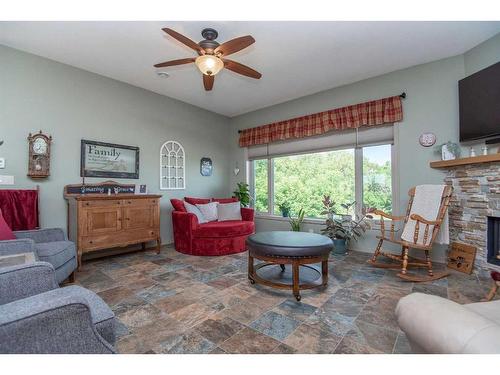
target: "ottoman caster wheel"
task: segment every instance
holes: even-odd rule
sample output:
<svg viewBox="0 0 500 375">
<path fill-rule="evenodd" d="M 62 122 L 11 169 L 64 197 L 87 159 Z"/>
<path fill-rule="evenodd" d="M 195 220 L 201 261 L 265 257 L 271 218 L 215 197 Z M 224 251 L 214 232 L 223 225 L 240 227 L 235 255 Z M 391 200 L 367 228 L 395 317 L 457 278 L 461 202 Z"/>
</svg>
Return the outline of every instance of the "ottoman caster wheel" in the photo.
<svg viewBox="0 0 500 375">
<path fill-rule="evenodd" d="M 296 295 L 295 297 L 298 302 L 302 301 L 301 300 L 301 296 L 300 295 Z"/>
<path fill-rule="evenodd" d="M 251 284 L 255 284 L 255 281 L 251 279 L 249 280 Z"/>
<path fill-rule="evenodd" d="M 281 272 L 285 272 L 285 265 L 284 264 L 280 264 Z"/>
</svg>

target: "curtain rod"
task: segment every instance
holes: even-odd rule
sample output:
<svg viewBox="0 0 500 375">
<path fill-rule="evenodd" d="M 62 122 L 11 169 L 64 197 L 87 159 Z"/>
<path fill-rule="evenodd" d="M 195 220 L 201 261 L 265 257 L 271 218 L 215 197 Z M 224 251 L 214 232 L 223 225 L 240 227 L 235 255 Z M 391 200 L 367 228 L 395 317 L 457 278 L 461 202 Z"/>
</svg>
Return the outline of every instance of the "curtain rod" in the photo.
<svg viewBox="0 0 500 375">
<path fill-rule="evenodd" d="M 399 96 L 400 98 L 405 99 L 407 95 L 406 92 L 402 92 Z M 241 133 L 242 131 L 243 130 L 238 130 L 238 133 Z"/>
</svg>

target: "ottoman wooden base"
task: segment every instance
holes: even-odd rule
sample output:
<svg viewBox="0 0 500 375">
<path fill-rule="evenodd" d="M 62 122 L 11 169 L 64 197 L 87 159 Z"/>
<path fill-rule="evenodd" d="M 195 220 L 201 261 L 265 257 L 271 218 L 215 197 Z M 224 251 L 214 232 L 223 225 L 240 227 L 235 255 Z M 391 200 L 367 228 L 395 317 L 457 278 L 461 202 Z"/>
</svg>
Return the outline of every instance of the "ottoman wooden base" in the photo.
<svg viewBox="0 0 500 375">
<path fill-rule="evenodd" d="M 301 301 L 300 290 L 310 289 L 327 285 L 328 279 L 328 254 L 314 257 L 289 257 L 267 256 L 253 253 L 249 250 L 248 269 L 248 278 L 252 284 L 256 283 L 279 289 L 285 289 L 292 290 L 297 301 Z M 292 265 L 292 272 L 293 284 L 278 283 L 260 277 L 257 273 L 258 270 L 264 267 L 276 265 L 280 265 L 283 272 L 286 264 Z M 317 272 L 320 277 L 315 282 L 307 283 L 300 283 L 300 267 L 307 267 Z M 317 270 L 309 265 L 321 262 L 322 266 L 321 273 Z M 254 266 L 254 258 L 266 262 Z"/>
</svg>

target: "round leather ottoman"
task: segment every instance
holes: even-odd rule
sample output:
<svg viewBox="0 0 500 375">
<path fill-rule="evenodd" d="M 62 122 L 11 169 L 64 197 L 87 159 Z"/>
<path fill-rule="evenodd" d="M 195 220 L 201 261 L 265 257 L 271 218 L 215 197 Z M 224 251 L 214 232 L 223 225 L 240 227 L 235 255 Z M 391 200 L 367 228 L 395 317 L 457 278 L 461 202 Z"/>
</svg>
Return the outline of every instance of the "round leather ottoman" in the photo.
<svg viewBox="0 0 500 375">
<path fill-rule="evenodd" d="M 249 255 L 248 264 L 248 276 L 251 283 L 257 283 L 280 289 L 291 289 L 298 302 L 301 298 L 300 293 L 300 289 L 309 289 L 327 285 L 328 279 L 328 257 L 333 247 L 333 243 L 331 239 L 325 236 L 312 233 L 284 231 L 273 231 L 271 232 L 261 232 L 248 237 L 246 243 Z M 292 267 L 292 276 L 293 280 L 292 284 L 278 283 L 263 278 L 256 273 L 260 268 L 276 265 L 280 265 L 283 273 L 285 270 L 285 264 L 290 264 Z M 314 282 L 310 283 L 300 283 L 300 267 L 306 267 L 317 272 L 321 277 Z M 322 266 L 322 273 L 308 265 L 321 262 Z M 265 262 L 254 266 L 254 258 L 264 261 Z"/>
</svg>

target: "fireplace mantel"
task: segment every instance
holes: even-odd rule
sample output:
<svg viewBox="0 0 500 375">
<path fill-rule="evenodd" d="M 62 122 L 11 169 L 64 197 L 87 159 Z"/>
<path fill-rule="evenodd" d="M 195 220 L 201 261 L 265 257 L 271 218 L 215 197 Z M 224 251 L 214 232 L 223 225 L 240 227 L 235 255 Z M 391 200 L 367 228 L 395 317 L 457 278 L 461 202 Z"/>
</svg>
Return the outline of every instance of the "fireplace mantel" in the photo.
<svg viewBox="0 0 500 375">
<path fill-rule="evenodd" d="M 429 163 L 432 168 L 437 168 L 441 169 L 464 165 L 485 163 L 496 162 L 500 161 L 500 153 L 495 153 L 497 154 L 483 155 L 472 157 L 462 158 L 451 160 L 447 160 L 435 161 Z"/>
</svg>

